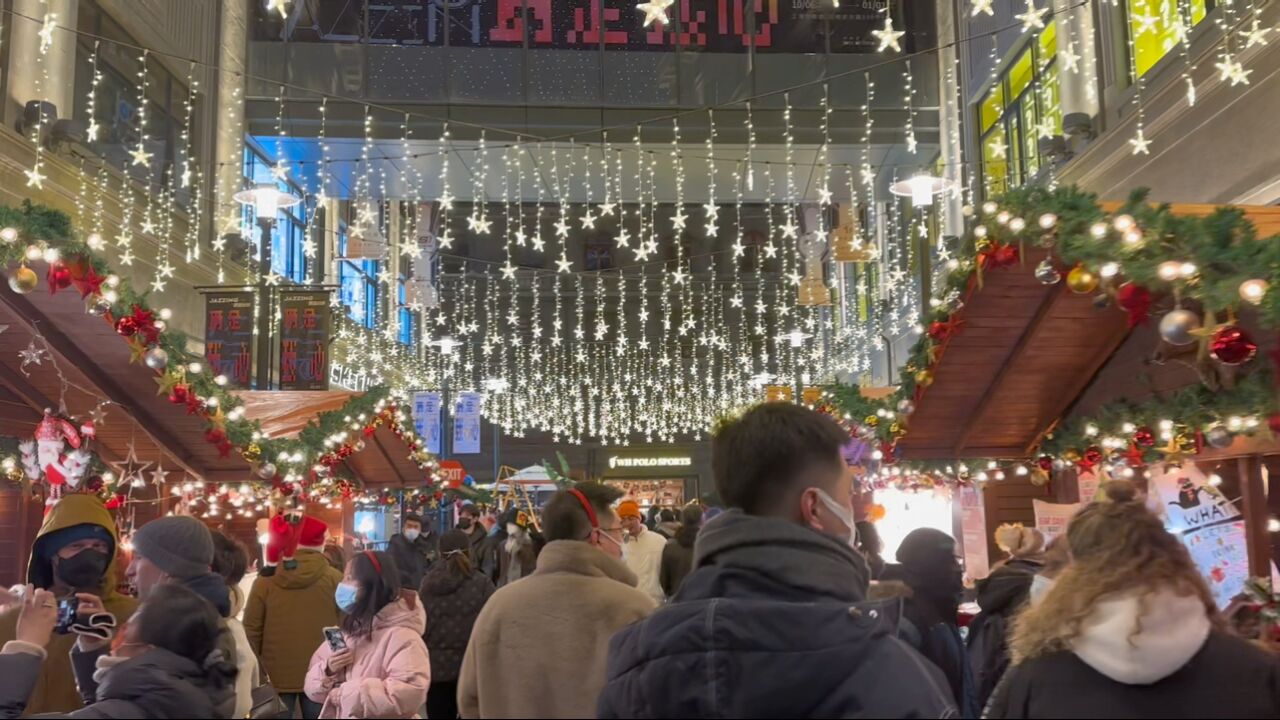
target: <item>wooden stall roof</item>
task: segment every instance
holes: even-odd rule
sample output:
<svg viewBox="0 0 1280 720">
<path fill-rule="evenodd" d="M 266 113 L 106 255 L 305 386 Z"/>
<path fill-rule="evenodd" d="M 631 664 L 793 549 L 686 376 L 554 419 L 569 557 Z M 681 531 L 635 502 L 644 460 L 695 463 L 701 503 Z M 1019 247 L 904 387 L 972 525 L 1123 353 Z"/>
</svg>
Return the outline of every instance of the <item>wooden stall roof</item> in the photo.
<svg viewBox="0 0 1280 720">
<path fill-rule="evenodd" d="M 239 394 L 243 400 L 247 419 L 260 421 L 265 435 L 272 437 L 289 437 L 297 435 L 312 420 L 322 413 L 339 410 L 358 393 L 344 391 L 300 391 L 296 392 L 266 391 L 247 391 Z M 388 488 L 417 487 L 426 485 L 429 479 L 410 457 L 408 446 L 391 429 L 380 425 L 372 435 L 364 438 L 365 448 L 349 456 L 345 461 L 349 469 L 369 488 Z"/>
<path fill-rule="evenodd" d="M 79 293 L 70 287 L 51 296 L 44 285 L 28 295 L 19 295 L 6 288 L 0 294 L 0 324 L 9 326 L 0 335 L 0 402 L 7 408 L 0 416 L 0 432 L 19 437 L 29 437 L 45 408 L 58 408 L 62 382 L 51 360 L 22 369 L 20 354 L 38 336 L 43 336 L 70 388 L 65 397 L 68 411 L 74 416 L 85 415 L 103 399 L 111 401 L 103 423 L 97 427 L 96 451 L 105 462 L 122 460 L 133 443 L 138 457 L 146 461 L 160 461 L 172 480 L 180 480 L 183 472 L 206 481 L 243 481 L 251 467 L 237 452 L 221 458 L 216 448 L 204 440 L 205 421 L 157 394 L 156 374 L 143 364 L 130 363 L 130 348 L 105 319 L 87 314 Z M 31 268 L 43 277 L 48 269 L 43 263 L 34 263 Z M 18 402 L 31 411 L 24 418 Z"/>
<path fill-rule="evenodd" d="M 1092 296 L 1073 293 L 1062 283 L 1043 286 L 1030 271 L 1047 255 L 1044 249 L 1028 248 L 1023 265 L 985 272 L 983 288 L 969 293 L 959 317 L 964 322 L 945 344 L 935 370 L 933 384 L 922 391 L 906 435 L 898 441 L 905 459 L 929 459 L 968 457 L 1023 457 L 1048 426 L 1067 408 L 1126 334 L 1125 314 L 1112 307 L 1100 310 L 1093 306 Z"/>
<path fill-rule="evenodd" d="M 1044 434 L 1078 399 L 1128 335 L 1126 314 L 1113 305 L 1095 309 L 1092 294 L 1074 294 L 1064 283 L 1041 285 L 1031 271 L 1048 254 L 1045 249 L 1027 248 L 1022 266 L 986 272 L 982 289 L 970 289 L 959 317 L 964 321 L 942 349 L 931 386 L 924 389 L 911 416 L 908 433 L 897 442 L 905 459 L 941 459 L 971 457 L 1026 457 Z M 1280 233 L 1280 208 L 1249 206 L 1243 208 L 1261 238 Z M 1173 205 L 1173 213 L 1205 216 L 1217 208 L 1210 205 Z M 1110 213 L 1122 206 L 1120 202 L 1103 202 L 1102 208 Z"/>
</svg>

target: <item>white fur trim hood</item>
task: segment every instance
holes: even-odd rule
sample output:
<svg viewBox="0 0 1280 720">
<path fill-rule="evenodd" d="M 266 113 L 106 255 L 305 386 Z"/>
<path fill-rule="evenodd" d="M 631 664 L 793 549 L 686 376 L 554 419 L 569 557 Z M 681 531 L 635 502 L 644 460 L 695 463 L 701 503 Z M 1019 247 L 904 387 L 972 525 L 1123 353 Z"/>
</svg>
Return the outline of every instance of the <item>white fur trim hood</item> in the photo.
<svg viewBox="0 0 1280 720">
<path fill-rule="evenodd" d="M 1201 599 L 1191 596 L 1181 596 L 1168 589 L 1162 589 L 1149 595 L 1141 602 L 1138 594 L 1128 594 L 1099 601 L 1081 628 L 1081 634 L 1072 643 L 1072 649 L 1079 658 L 1095 670 L 1118 682 L 1133 685 L 1152 684 L 1176 672 L 1200 650 L 1209 635 L 1211 624 Z"/>
</svg>

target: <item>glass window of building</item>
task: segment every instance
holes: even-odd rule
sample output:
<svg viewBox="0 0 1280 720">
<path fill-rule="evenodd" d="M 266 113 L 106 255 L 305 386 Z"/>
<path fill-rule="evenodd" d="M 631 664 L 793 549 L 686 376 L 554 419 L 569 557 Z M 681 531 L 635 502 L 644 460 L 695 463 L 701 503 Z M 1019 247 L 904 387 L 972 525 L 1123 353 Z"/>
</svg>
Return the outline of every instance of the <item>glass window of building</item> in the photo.
<svg viewBox="0 0 1280 720">
<path fill-rule="evenodd" d="M 1056 59 L 1057 53 L 1056 22 L 1050 21 L 1016 56 L 979 103 L 977 113 L 981 134 L 983 187 L 986 195 L 995 195 L 1027 181 L 1040 169 L 1041 161 L 1038 145 L 1040 138 L 1062 134 L 1062 116 Z"/>
<path fill-rule="evenodd" d="M 340 302 L 347 310 L 348 317 L 365 327 L 372 328 L 376 325 L 378 300 L 378 286 L 377 277 L 380 261 L 373 259 L 345 259 L 348 249 L 348 225 L 344 222 L 338 227 L 337 242 L 337 269 L 340 298 Z"/>
<path fill-rule="evenodd" d="M 1212 0 L 1126 0 L 1129 33 L 1133 56 L 1133 68 L 1139 76 L 1144 76 L 1167 54 L 1185 38 L 1185 33 L 1202 22 L 1215 4 Z"/>
<path fill-rule="evenodd" d="M 306 197 L 301 188 L 290 181 L 276 179 L 272 172 L 272 166 L 267 157 L 249 143 L 245 143 L 243 176 L 249 186 L 266 183 L 274 183 L 281 192 L 288 193 L 304 201 L 291 207 L 279 209 L 272 233 L 272 246 L 271 270 L 294 283 L 303 283 L 306 277 L 306 259 L 303 251 L 307 228 L 305 217 L 308 211 Z M 253 207 L 245 204 L 242 208 L 242 227 L 251 246 L 257 248 L 261 240 L 262 231 L 256 221 Z"/>
</svg>

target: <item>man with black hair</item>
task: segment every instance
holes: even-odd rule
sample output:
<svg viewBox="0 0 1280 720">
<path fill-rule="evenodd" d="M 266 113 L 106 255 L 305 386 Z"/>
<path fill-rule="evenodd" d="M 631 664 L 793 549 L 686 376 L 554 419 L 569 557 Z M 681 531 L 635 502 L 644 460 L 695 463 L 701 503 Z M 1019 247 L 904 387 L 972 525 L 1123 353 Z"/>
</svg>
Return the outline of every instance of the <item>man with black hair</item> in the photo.
<svg viewBox="0 0 1280 720">
<path fill-rule="evenodd" d="M 393 557 L 399 569 L 402 587 L 415 588 L 420 586 L 423 575 L 438 556 L 438 536 L 428 528 L 424 532 L 422 519 L 418 514 L 407 512 L 403 516 L 401 532 L 391 536 L 388 546 L 388 551 Z"/>
<path fill-rule="evenodd" d="M 621 492 L 600 483 L 579 483 L 573 488 L 557 492 L 544 507 L 541 520 L 547 544 L 539 554 L 533 574 L 497 590 L 476 619 L 459 676 L 458 702 L 462 718 L 517 717 L 594 717 L 597 696 L 604 683 L 604 668 L 609 639 L 620 629 L 650 614 L 654 601 L 636 588 L 637 578 L 622 561 L 623 528 L 613 504 Z"/>
<path fill-rule="evenodd" d="M 780 402 L 757 405 L 738 418 L 722 424 L 711 441 L 715 487 L 729 510 L 704 525 L 694 544 L 694 567 L 672 602 L 648 618 L 620 631 L 610 644 L 606 682 L 598 704 L 598 717 L 952 717 L 956 713 L 945 678 L 892 633 L 890 608 L 864 602 L 869 579 L 866 562 L 855 549 L 852 475 L 840 452 L 849 437 L 831 418 L 796 405 Z"/>
</svg>

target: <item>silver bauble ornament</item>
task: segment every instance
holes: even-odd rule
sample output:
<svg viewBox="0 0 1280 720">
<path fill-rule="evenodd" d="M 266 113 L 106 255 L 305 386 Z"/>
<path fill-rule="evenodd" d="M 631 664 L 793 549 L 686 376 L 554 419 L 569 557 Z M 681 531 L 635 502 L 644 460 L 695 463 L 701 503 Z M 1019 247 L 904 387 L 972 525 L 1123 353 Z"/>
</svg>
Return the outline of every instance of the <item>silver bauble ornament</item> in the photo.
<svg viewBox="0 0 1280 720">
<path fill-rule="evenodd" d="M 1230 446 L 1233 441 L 1233 436 L 1224 426 L 1215 426 L 1206 433 L 1206 439 L 1211 446 L 1218 449 L 1224 449 Z"/>
<path fill-rule="evenodd" d="M 1061 279 L 1061 275 L 1049 259 L 1045 259 L 1038 264 L 1034 272 L 1035 278 L 1041 283 L 1047 285 L 1052 285 L 1058 283 Z"/>
<path fill-rule="evenodd" d="M 867 425 L 863 425 L 858 430 L 858 435 L 860 439 L 870 442 L 876 438 L 876 432 L 875 428 Z"/>
<path fill-rule="evenodd" d="M 105 298 L 99 296 L 91 300 L 86 306 L 86 313 L 99 317 L 104 315 L 112 308 L 112 303 Z"/>
<path fill-rule="evenodd" d="M 256 472 L 259 477 L 263 479 L 269 480 L 273 478 L 277 475 L 277 467 L 272 463 L 268 462 L 264 462 L 257 468 Z"/>
<path fill-rule="evenodd" d="M 903 398 L 897 405 L 898 412 L 904 415 L 909 415 L 915 411 L 915 403 L 910 399 Z"/>
<path fill-rule="evenodd" d="M 1201 321 L 1195 313 L 1178 307 L 1162 317 L 1159 324 L 1159 332 L 1162 339 L 1171 344 L 1180 346 L 1190 344 L 1196 341 L 1196 337 L 1191 333 L 1201 327 Z"/>
<path fill-rule="evenodd" d="M 155 347 L 146 351 L 144 358 L 145 365 L 154 370 L 162 370 L 167 367 L 169 360 L 167 352 L 160 347 Z"/>
</svg>

